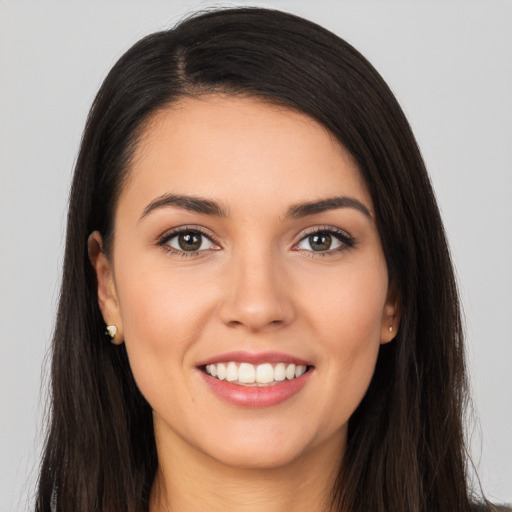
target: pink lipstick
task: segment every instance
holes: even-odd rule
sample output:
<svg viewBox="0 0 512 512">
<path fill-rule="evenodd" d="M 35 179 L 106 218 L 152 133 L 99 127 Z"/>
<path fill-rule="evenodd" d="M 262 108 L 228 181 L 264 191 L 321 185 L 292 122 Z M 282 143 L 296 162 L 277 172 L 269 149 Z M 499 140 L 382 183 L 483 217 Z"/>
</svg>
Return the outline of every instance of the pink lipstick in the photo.
<svg viewBox="0 0 512 512">
<path fill-rule="evenodd" d="M 306 385 L 312 373 L 314 367 L 306 360 L 282 353 L 268 352 L 256 354 L 242 351 L 237 351 L 218 355 L 201 362 L 198 367 L 201 371 L 201 376 L 208 387 L 213 393 L 223 400 L 240 407 L 264 408 L 276 405 L 294 396 Z"/>
</svg>

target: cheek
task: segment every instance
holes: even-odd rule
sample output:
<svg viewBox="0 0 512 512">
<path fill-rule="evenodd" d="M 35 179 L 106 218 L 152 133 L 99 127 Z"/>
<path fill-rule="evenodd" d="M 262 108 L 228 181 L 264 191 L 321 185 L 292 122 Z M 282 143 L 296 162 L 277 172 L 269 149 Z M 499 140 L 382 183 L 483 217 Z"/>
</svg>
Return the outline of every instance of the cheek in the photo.
<svg viewBox="0 0 512 512">
<path fill-rule="evenodd" d="M 381 329 L 388 291 L 387 269 L 383 258 L 372 259 L 368 261 L 364 260 L 359 264 L 344 268 L 340 267 L 339 272 L 323 280 L 324 284 L 316 300 L 311 302 L 311 319 L 317 319 L 327 335 L 328 339 L 337 340 L 336 346 L 340 348 L 355 349 L 380 343 Z"/>
<path fill-rule="evenodd" d="M 344 401 L 344 406 L 338 409 L 349 415 L 353 412 L 365 394 L 373 375 L 380 346 L 383 314 L 386 302 L 388 284 L 386 267 L 381 261 L 371 265 L 351 268 L 351 272 L 344 273 L 329 281 L 315 305 L 310 310 L 310 318 L 316 329 L 318 342 L 322 344 L 330 381 L 334 384 L 331 389 L 337 400 Z"/>
<path fill-rule="evenodd" d="M 134 271 L 135 265 L 126 265 L 126 270 L 120 272 L 118 282 L 125 285 L 118 288 L 118 292 L 121 312 L 126 339 L 129 344 L 136 343 L 150 343 L 163 349 L 168 346 L 171 340 L 185 340 L 193 335 L 195 328 L 199 325 L 211 302 L 208 291 L 212 288 L 204 283 L 204 277 L 199 274 L 195 275 L 189 272 L 182 276 L 179 272 L 171 273 L 165 265 L 158 265 L 153 262 L 143 263 L 137 267 L 146 267 L 151 270 Z"/>
<path fill-rule="evenodd" d="M 190 349 L 210 312 L 212 302 L 207 292 L 197 294 L 197 281 L 171 274 L 165 266 L 161 267 L 153 263 L 146 267 L 152 271 L 134 270 L 135 266 L 127 266 L 116 275 L 118 283 L 118 294 L 126 346 L 133 374 L 141 390 L 150 403 L 155 399 L 153 395 L 155 391 L 168 394 L 179 385 L 178 377 L 187 366 Z"/>
</svg>

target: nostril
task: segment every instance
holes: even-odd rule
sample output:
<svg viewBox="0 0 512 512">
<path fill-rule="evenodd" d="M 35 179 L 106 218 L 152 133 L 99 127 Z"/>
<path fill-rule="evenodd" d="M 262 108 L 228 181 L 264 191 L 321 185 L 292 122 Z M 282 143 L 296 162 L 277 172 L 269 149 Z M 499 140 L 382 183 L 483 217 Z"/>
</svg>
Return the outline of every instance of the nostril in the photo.
<svg viewBox="0 0 512 512">
<path fill-rule="evenodd" d="M 220 302 L 218 310 L 220 318 L 225 325 L 233 327 L 243 326 L 252 331 L 258 331 L 270 328 L 274 329 L 289 323 L 294 318 L 294 311 L 293 302 L 289 296 L 283 294 L 283 286 L 265 286 L 260 282 L 247 282 L 242 279 L 238 279 L 237 284 Z"/>
</svg>

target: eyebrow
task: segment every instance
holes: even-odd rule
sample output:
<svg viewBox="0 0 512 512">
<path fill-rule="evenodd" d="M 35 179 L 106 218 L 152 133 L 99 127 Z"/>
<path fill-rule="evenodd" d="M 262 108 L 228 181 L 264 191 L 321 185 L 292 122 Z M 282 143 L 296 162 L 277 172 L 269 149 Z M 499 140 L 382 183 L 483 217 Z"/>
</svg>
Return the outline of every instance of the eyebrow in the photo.
<svg viewBox="0 0 512 512">
<path fill-rule="evenodd" d="M 214 201 L 200 197 L 175 194 L 164 194 L 151 202 L 144 210 L 139 221 L 157 209 L 171 206 L 180 208 L 202 214 L 223 217 L 227 217 L 226 210 L 218 203 Z M 324 212 L 330 210 L 342 208 L 352 208 L 358 210 L 371 220 L 372 216 L 367 207 L 357 199 L 345 196 L 339 196 L 311 202 L 301 203 L 291 206 L 284 217 L 288 219 L 299 218 Z"/>
<path fill-rule="evenodd" d="M 358 210 L 371 220 L 372 216 L 369 210 L 365 205 L 355 198 L 344 196 L 339 196 L 311 202 L 297 204 L 290 207 L 288 210 L 285 218 L 299 218 L 324 212 L 325 211 L 341 208 L 352 208 Z"/>
<path fill-rule="evenodd" d="M 227 216 L 226 212 L 220 204 L 214 201 L 194 196 L 188 196 L 176 194 L 165 194 L 157 198 L 147 205 L 139 219 L 139 221 L 157 209 L 171 206 L 180 208 L 202 214 L 223 217 Z"/>
</svg>

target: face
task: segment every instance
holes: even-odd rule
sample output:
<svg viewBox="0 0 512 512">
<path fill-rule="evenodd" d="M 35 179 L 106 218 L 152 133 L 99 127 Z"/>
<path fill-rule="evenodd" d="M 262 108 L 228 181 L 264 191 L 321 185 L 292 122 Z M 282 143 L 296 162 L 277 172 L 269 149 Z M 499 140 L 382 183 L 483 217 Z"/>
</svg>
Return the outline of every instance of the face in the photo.
<svg viewBox="0 0 512 512">
<path fill-rule="evenodd" d="M 147 127 L 138 146 L 116 210 L 113 248 L 109 259 L 91 248 L 102 243 L 98 232 L 91 236 L 90 247 L 99 282 L 99 302 L 106 322 L 118 325 L 117 340 L 124 340 L 135 380 L 154 411 L 157 448 L 184 446 L 224 464 L 239 467 L 272 467 L 283 465 L 328 446 L 344 446 L 348 420 L 364 396 L 372 377 L 380 344 L 390 340 L 398 322 L 395 300 L 389 290 L 388 273 L 375 223 L 371 198 L 353 158 L 322 126 L 303 114 L 250 99 L 212 95 L 183 101 L 157 113 Z"/>
</svg>

